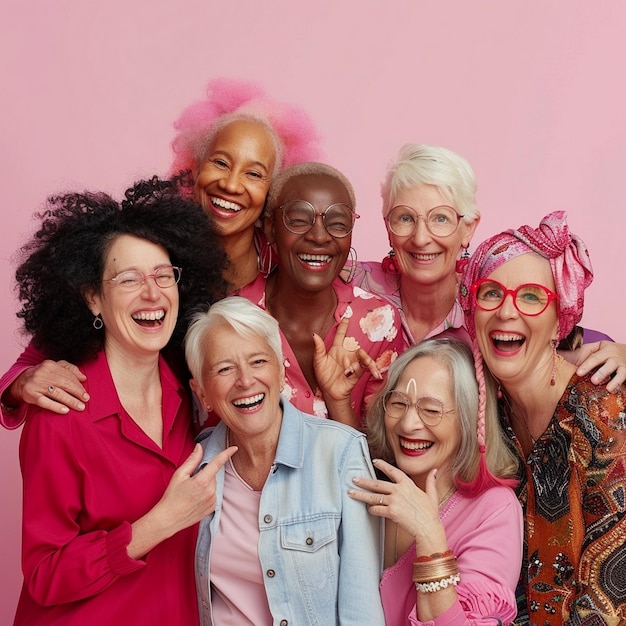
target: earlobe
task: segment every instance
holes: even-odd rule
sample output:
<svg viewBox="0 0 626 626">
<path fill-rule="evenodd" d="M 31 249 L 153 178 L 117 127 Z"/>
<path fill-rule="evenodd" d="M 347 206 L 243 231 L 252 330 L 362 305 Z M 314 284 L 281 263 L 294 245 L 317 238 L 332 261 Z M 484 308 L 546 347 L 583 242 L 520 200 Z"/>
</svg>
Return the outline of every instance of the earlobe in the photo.
<svg viewBox="0 0 626 626">
<path fill-rule="evenodd" d="M 84 299 L 89 309 L 94 316 L 97 317 L 101 314 L 100 305 L 99 307 L 98 299 L 94 291 L 90 290 L 88 291 L 84 291 L 83 294 Z"/>
</svg>

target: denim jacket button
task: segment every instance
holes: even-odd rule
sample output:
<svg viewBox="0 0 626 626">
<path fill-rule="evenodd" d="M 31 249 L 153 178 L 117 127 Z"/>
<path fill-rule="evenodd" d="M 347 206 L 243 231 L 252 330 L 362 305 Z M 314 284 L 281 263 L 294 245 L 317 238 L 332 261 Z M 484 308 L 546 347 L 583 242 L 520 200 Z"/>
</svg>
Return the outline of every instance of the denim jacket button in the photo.
<svg viewBox="0 0 626 626">
<path fill-rule="evenodd" d="M 270 524 L 273 520 L 273 518 L 270 514 L 266 514 L 263 519 L 266 524 Z"/>
<path fill-rule="evenodd" d="M 310 546 L 312 545 L 314 541 L 312 537 L 307 537 L 305 542 L 306 542 L 307 545 Z"/>
<path fill-rule="evenodd" d="M 269 578 L 273 578 L 275 575 L 275 571 L 272 569 L 268 569 L 266 573 Z"/>
<path fill-rule="evenodd" d="M 284 619 L 279 622 L 279 626 L 288 626 L 288 620 Z"/>
</svg>

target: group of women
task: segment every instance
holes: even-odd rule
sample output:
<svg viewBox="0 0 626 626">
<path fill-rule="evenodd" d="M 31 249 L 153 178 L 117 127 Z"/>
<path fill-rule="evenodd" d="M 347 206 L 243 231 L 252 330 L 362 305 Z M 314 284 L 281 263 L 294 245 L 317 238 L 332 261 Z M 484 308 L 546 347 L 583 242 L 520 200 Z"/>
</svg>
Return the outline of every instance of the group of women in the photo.
<svg viewBox="0 0 626 626">
<path fill-rule="evenodd" d="M 20 446 L 24 491 L 24 585 L 15 624 L 74 623 L 132 617 L 134 622 L 224 624 L 616 624 L 626 618 L 624 485 L 626 356 L 624 346 L 603 342 L 562 358 L 558 343 L 570 335 L 582 316 L 583 291 L 593 278 L 585 244 L 569 232 L 562 212 L 547 216 L 537 229 L 525 226 L 496 235 L 464 259 L 479 220 L 473 172 L 465 159 L 441 147 L 409 145 L 403 148 L 382 185 L 383 215 L 392 251 L 381 264 L 355 261 L 350 236 L 358 218 L 353 188 L 339 171 L 319 162 L 315 128 L 299 109 L 270 101 L 257 86 L 221 80 L 211 83 L 207 99 L 188 108 L 178 120 L 173 173 L 189 169 L 192 177 L 140 182 L 120 204 L 101 194 L 69 194 L 52 200 L 16 274 L 30 346 L 0 382 L 3 426 L 15 427 L 26 420 Z M 185 354 L 191 378 L 189 389 L 179 331 L 186 328 Z"/>
</svg>

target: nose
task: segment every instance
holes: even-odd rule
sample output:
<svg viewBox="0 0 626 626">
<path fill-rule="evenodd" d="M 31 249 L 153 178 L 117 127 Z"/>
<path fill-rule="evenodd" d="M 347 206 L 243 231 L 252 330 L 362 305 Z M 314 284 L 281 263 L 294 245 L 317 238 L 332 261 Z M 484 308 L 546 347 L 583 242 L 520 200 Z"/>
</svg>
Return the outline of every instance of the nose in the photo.
<svg viewBox="0 0 626 626">
<path fill-rule="evenodd" d="M 426 217 L 424 216 L 418 215 L 416 219 L 415 228 L 413 235 L 413 240 L 418 246 L 422 246 L 429 242 L 431 238 L 431 235 L 427 227 Z"/>
<path fill-rule="evenodd" d="M 514 295 L 510 293 L 505 293 L 504 298 L 501 305 L 497 310 L 498 316 L 502 319 L 509 319 L 518 317 L 519 313 L 515 305 L 514 299 Z"/>
<path fill-rule="evenodd" d="M 401 421 L 406 426 L 407 430 L 420 429 L 424 427 L 425 425 L 420 416 L 415 403 L 413 401 L 408 408 L 404 416 Z"/>
<path fill-rule="evenodd" d="M 248 388 L 252 384 L 253 378 L 252 371 L 250 367 L 246 364 L 240 364 L 237 369 L 237 378 L 236 383 L 238 387 L 243 388 Z"/>
<path fill-rule="evenodd" d="M 143 298 L 145 298 L 154 300 L 158 298 L 160 294 L 160 289 L 156 283 L 156 280 L 154 276 L 146 276 L 143 284 L 141 288 Z"/>
<path fill-rule="evenodd" d="M 244 189 L 237 171 L 229 170 L 224 172 L 224 176 L 220 178 L 218 182 L 220 187 L 229 193 L 236 194 L 243 193 Z"/>
<path fill-rule="evenodd" d="M 306 237 L 319 243 L 327 241 L 332 238 L 328 232 L 324 224 L 322 215 L 316 212 L 314 223 L 310 230 L 305 233 Z"/>
</svg>

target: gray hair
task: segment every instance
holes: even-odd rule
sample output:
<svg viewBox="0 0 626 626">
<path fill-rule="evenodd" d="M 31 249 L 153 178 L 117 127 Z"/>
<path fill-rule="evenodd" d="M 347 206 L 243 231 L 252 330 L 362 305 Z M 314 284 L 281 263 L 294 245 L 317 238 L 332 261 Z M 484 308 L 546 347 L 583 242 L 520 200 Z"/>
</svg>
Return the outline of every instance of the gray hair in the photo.
<svg viewBox="0 0 626 626">
<path fill-rule="evenodd" d="M 395 465 L 395 459 L 387 438 L 385 423 L 384 397 L 387 392 L 394 389 L 407 366 L 417 358 L 431 357 L 446 368 L 449 374 L 461 432 L 461 443 L 453 464 L 452 473 L 455 480 L 459 478 L 465 482 L 472 482 L 477 474 L 480 454 L 477 437 L 477 425 L 479 394 L 473 357 L 470 348 L 460 340 L 448 338 L 427 340 L 407 350 L 393 362 L 389 369 L 385 383 L 372 400 L 367 415 L 367 429 L 372 458 L 381 458 Z M 506 443 L 498 422 L 495 386 L 492 379 L 486 379 L 486 462 L 494 476 L 501 478 L 514 476 L 517 468 L 516 460 Z"/>
<path fill-rule="evenodd" d="M 480 216 L 475 197 L 477 185 L 473 170 L 468 161 L 451 150 L 441 147 L 423 144 L 407 144 L 401 148 L 395 161 L 388 170 L 381 186 L 381 194 L 383 202 L 383 216 L 386 216 L 394 205 L 398 195 L 402 190 L 423 184 L 436 186 L 441 194 L 448 198 L 459 212 L 466 223 L 471 223 Z"/>
<path fill-rule="evenodd" d="M 230 296 L 215 303 L 206 311 L 196 313 L 193 317 L 185 338 L 185 357 L 192 377 L 201 385 L 205 353 L 203 344 L 206 336 L 214 327 L 224 324 L 230 325 L 242 338 L 262 337 L 274 352 L 282 368 L 283 356 L 281 339 L 277 320 L 265 311 L 245 298 L 238 296 Z"/>
<path fill-rule="evenodd" d="M 323 163 L 315 162 L 303 162 L 289 167 L 280 172 L 273 180 L 270 187 L 266 203 L 266 216 L 269 216 L 273 210 L 277 208 L 279 199 L 285 186 L 291 179 L 299 176 L 314 175 L 322 175 L 334 178 L 340 182 L 345 188 L 349 195 L 352 210 L 356 210 L 356 199 L 354 190 L 352 185 L 345 175 L 338 170 L 331 166 Z"/>
</svg>

